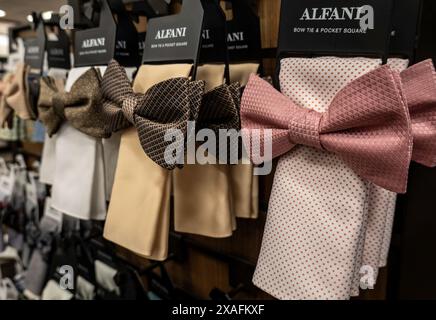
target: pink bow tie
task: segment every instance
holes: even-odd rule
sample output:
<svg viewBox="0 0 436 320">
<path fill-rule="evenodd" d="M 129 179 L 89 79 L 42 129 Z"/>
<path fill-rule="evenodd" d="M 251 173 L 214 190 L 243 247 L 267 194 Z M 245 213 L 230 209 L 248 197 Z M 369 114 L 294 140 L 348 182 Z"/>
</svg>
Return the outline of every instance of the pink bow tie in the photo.
<svg viewBox="0 0 436 320">
<path fill-rule="evenodd" d="M 244 140 L 248 150 L 254 150 L 248 147 L 263 149 L 263 140 L 255 141 L 251 135 L 253 129 L 272 129 L 272 158 L 285 154 L 298 144 L 310 146 L 337 154 L 361 177 L 381 187 L 399 193 L 404 193 L 406 190 L 408 171 L 411 159 L 413 141 L 412 136 L 411 123 L 402 88 L 400 76 L 388 66 L 383 66 L 358 78 L 338 92 L 325 113 L 321 113 L 300 107 L 276 90 L 270 84 L 256 76 L 252 75 L 245 89 L 241 103 L 241 116 Z M 253 162 L 257 163 L 250 151 Z"/>
<path fill-rule="evenodd" d="M 421 164 L 430 167 L 436 166 L 436 74 L 434 66 L 431 60 L 426 60 L 422 62 L 412 66 L 401 73 L 401 78 L 403 85 L 404 94 L 407 102 L 411 118 L 413 139 L 413 150 L 412 159 Z"/>
</svg>

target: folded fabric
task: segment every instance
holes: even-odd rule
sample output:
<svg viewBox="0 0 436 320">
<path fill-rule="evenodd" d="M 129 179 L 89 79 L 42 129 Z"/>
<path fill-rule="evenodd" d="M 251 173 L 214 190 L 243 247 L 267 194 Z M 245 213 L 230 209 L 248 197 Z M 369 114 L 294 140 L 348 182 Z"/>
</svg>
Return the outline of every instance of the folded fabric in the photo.
<svg viewBox="0 0 436 320">
<path fill-rule="evenodd" d="M 153 162 L 144 152 L 136 128 L 127 128 L 122 134 L 119 155 L 112 194 L 104 230 L 104 237 L 109 240 L 142 256 L 155 260 L 166 260 L 168 249 L 170 196 L 171 178 L 170 172 Z M 188 78 L 191 72 L 192 64 L 176 64 L 174 65 L 145 65 L 141 66 L 135 79 L 133 87 L 133 91 L 137 93 L 144 93 L 154 85 L 166 80 L 179 77 Z"/>
<path fill-rule="evenodd" d="M 86 220 L 104 220 L 106 215 L 106 200 L 105 171 L 103 160 L 103 151 L 102 140 L 84 133 L 73 127 L 68 121 L 62 124 L 56 135 L 55 162 L 52 192 L 52 205 L 56 210 L 76 218 Z M 95 69 L 85 67 L 72 69 L 69 74 L 64 90 L 68 93 L 75 83 L 77 79 L 83 79 L 82 74 L 87 74 L 87 77 L 93 78 L 97 73 Z M 105 67 L 100 67 L 99 72 L 104 72 Z M 95 86 L 95 84 L 89 84 L 90 87 Z M 89 124 L 91 129 L 92 124 Z M 95 129 L 100 132 L 101 130 Z"/>
<path fill-rule="evenodd" d="M 59 300 L 57 301 L 64 300 L 69 300 L 73 299 L 73 295 L 70 291 L 62 289 L 59 284 L 54 281 L 55 280 L 50 280 L 45 287 L 42 294 L 42 300 Z"/>
<path fill-rule="evenodd" d="M 333 166 L 334 156 L 324 151 L 316 152 L 311 148 L 299 147 L 281 158 L 275 178 L 262 248 L 254 279 L 255 284 L 283 299 L 291 298 L 298 299 L 306 298 L 347 299 L 354 288 L 355 271 L 360 268 L 362 243 L 365 238 L 367 213 L 367 199 L 369 184 L 358 184 L 360 178 L 354 177 L 349 168 L 337 161 L 337 167 Z M 282 59 L 281 86 L 285 93 L 295 101 L 303 105 L 309 102 L 316 106 L 320 104 L 319 97 L 326 106 L 331 102 L 329 113 L 343 91 L 353 86 L 365 76 L 349 83 L 350 79 L 358 77 L 366 69 L 370 74 L 378 71 L 378 61 L 366 59 L 317 58 L 319 59 Z M 293 274 L 287 273 L 286 282 L 269 269 L 280 269 L 278 258 L 282 261 L 289 261 L 289 268 Z M 407 85 L 404 76 L 401 84 L 400 77 L 394 73 L 391 83 L 400 83 L 400 94 L 406 96 L 409 109 L 411 99 L 407 99 L 407 92 L 411 85 Z M 313 145 L 321 140 L 324 147 L 324 139 L 314 139 L 312 134 L 303 138 L 304 142 Z M 283 198 L 285 190 L 288 199 L 295 197 L 298 201 L 297 207 Z M 331 74 L 315 74 L 321 70 L 333 71 L 335 82 L 331 81 Z M 286 244 L 274 239 L 285 236 L 291 234 Z M 290 142 L 286 141 L 283 149 L 272 150 L 279 153 L 288 148 Z M 332 171 L 336 171 L 335 183 L 330 183 Z M 362 115 L 356 102 L 355 116 Z M 389 185 L 399 189 L 402 183 L 397 182 Z M 313 221 L 310 229 L 303 217 L 303 213 L 308 222 Z M 364 121 L 359 121 L 358 127 L 370 119 L 366 116 Z M 381 78 L 377 78 L 377 87 L 383 82 Z M 342 126 L 343 134 L 347 132 L 347 126 Z M 339 88 L 328 92 L 329 86 Z M 417 76 L 411 76 L 412 82 L 417 80 Z M 290 133 L 292 142 L 295 134 Z M 276 123 L 282 123 L 279 116 Z M 333 115 L 329 121 L 335 122 Z M 393 119 L 380 117 L 380 120 Z M 313 181 L 314 185 L 310 186 L 309 181 Z M 386 183 L 382 178 L 378 182 Z M 340 252 L 333 251 L 340 247 Z M 334 271 L 340 267 L 341 272 Z M 295 87 L 289 87 L 291 82 Z M 322 127 L 322 123 L 315 131 Z M 312 122 L 307 121 L 304 126 Z M 293 130 L 292 123 L 289 130 Z M 302 189 L 307 191 L 299 193 Z M 353 197 L 348 195 L 353 192 Z M 304 155 L 305 150 L 309 151 Z"/>
<path fill-rule="evenodd" d="M 229 179 L 229 166 L 225 164 L 219 164 L 219 143 L 217 149 L 211 150 L 214 155 L 209 155 L 217 162 L 213 164 L 186 164 L 183 169 L 173 172 L 174 220 L 175 231 L 219 238 L 231 236 L 236 227 L 236 222 L 232 210 L 231 187 Z M 205 81 L 208 90 L 203 97 L 196 126 L 196 130 L 200 132 L 201 129 L 212 129 L 218 140 L 220 129 L 239 129 L 239 84 L 230 85 L 224 84 L 224 67 L 219 69 L 221 73 L 216 74 L 216 65 L 202 65 L 196 79 Z"/>
<path fill-rule="evenodd" d="M 433 118 L 436 111 L 436 75 L 433 64 L 430 60 L 426 60 L 411 67 L 406 70 L 408 60 L 393 59 L 387 62 L 399 72 L 402 80 L 405 98 L 408 104 L 412 125 L 413 145 L 412 160 L 427 166 L 432 167 L 436 165 L 436 147 L 435 142 L 436 128 L 431 119 Z M 396 194 L 375 186 L 371 186 L 369 197 L 368 220 L 368 225 L 366 234 L 362 260 L 362 272 L 365 272 L 366 268 L 370 267 L 372 272 L 372 284 L 376 283 L 378 272 L 378 268 L 386 265 L 392 230 L 396 198 Z M 356 276 L 363 279 L 366 286 L 368 287 L 367 278 L 360 275 Z M 356 295 L 359 290 L 355 290 Z"/>
<path fill-rule="evenodd" d="M 9 106 L 6 101 L 6 97 L 7 93 L 11 90 L 12 83 L 14 82 L 15 75 L 12 73 L 8 73 L 3 77 L 2 82 L 2 86 L 0 102 L 0 127 L 5 127 L 6 123 L 7 127 L 11 127 L 11 123 L 6 122 L 11 122 L 12 118 L 13 111 Z"/>
<path fill-rule="evenodd" d="M 27 77 L 29 73 L 30 67 L 23 64 L 19 64 L 13 76 L 8 78 L 7 84 L 0 102 L 0 125 L 4 126 L 7 124 L 11 124 L 13 114 L 16 114 L 20 118 L 24 120 L 32 119 L 29 102 L 27 94 L 28 89 L 27 86 Z"/>
<path fill-rule="evenodd" d="M 259 212 L 259 177 L 255 175 L 253 171 L 254 169 L 252 164 L 247 164 L 248 160 L 243 158 L 238 165 L 233 165 L 229 168 L 230 172 L 230 177 L 233 211 L 237 218 L 257 219 Z M 230 64 L 230 78 L 232 83 L 238 82 L 242 87 L 245 87 L 251 74 L 257 74 L 259 69 L 259 63 L 242 63 L 240 64 Z M 245 157 L 244 152 L 242 157 Z"/>
<path fill-rule="evenodd" d="M 56 128 L 54 129 L 49 125 L 45 125 L 46 131 L 45 129 L 44 144 L 41 159 L 41 164 L 39 173 L 41 182 L 49 185 L 53 185 L 53 179 L 55 164 L 55 156 L 56 138 L 55 134 L 50 137 L 47 131 L 53 132 L 57 130 Z M 50 69 L 47 74 L 47 76 L 53 78 L 58 90 L 62 91 L 65 87 L 65 81 L 67 77 L 67 70 L 61 69 Z M 41 113 L 39 113 L 39 117 L 41 117 Z"/>
<path fill-rule="evenodd" d="M 96 259 L 95 264 L 95 271 L 96 281 L 99 286 L 111 293 L 113 293 L 120 297 L 121 294 L 120 289 L 115 280 L 115 276 L 117 275 L 118 271 L 110 266 Z"/>
<path fill-rule="evenodd" d="M 254 284 L 279 299 L 348 299 L 350 295 L 361 236 L 365 232 L 367 191 L 369 183 L 365 182 L 338 157 L 332 153 L 305 146 L 298 146 L 280 158 L 274 178 L 261 250 L 253 279 Z M 290 99 L 301 106 L 309 107 L 319 112 L 324 112 L 338 92 L 356 78 L 378 68 L 381 64 L 381 60 L 362 58 L 347 58 L 323 57 L 321 58 L 290 58 L 281 60 L 280 85 L 283 93 Z M 244 124 L 243 110 L 242 119 Z"/>
<path fill-rule="evenodd" d="M 77 277 L 76 285 L 76 289 L 75 298 L 79 300 L 94 300 L 96 292 L 95 291 L 95 286 L 87 280 L 84 278 L 80 276 Z"/>
</svg>

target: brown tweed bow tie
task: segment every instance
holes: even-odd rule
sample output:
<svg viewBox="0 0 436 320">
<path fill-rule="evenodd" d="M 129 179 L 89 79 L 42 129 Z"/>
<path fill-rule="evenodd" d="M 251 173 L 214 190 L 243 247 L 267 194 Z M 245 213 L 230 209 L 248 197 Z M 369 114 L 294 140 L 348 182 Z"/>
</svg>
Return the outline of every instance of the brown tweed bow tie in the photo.
<svg viewBox="0 0 436 320">
<path fill-rule="evenodd" d="M 64 121 L 67 121 L 76 129 L 88 135 L 98 138 L 108 138 L 111 134 L 105 130 L 105 119 L 102 115 L 101 94 L 100 88 L 101 76 L 97 69 L 91 68 L 82 75 L 73 85 L 70 92 L 65 92 L 56 85 L 55 80 L 49 77 L 44 77 L 41 79 L 40 94 L 38 104 L 39 118 L 46 127 L 48 135 L 51 136 L 57 132 Z"/>
</svg>

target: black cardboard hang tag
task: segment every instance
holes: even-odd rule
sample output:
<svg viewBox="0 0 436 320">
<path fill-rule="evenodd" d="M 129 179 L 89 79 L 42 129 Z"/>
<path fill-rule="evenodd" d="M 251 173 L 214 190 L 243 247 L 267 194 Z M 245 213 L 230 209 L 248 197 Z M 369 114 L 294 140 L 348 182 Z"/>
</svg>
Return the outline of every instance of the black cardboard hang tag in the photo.
<svg viewBox="0 0 436 320">
<path fill-rule="evenodd" d="M 25 63 L 33 69 L 37 70 L 42 71 L 44 62 L 45 51 L 46 45 L 46 38 L 45 29 L 41 19 L 36 19 L 35 15 L 35 20 L 36 28 L 36 37 L 24 40 L 25 51 L 25 55 L 24 59 Z"/>
<path fill-rule="evenodd" d="M 187 62 L 196 64 L 202 39 L 202 30 L 204 11 L 199 0 L 184 0 L 180 14 L 150 19 L 146 36 L 144 52 L 142 60 L 143 64 L 164 63 Z"/>
<path fill-rule="evenodd" d="M 71 69 L 70 48 L 70 41 L 68 36 L 66 32 L 61 28 L 57 27 L 57 40 L 47 40 L 46 48 L 47 52 L 48 67 L 50 68 Z"/>
<path fill-rule="evenodd" d="M 325 54 L 379 56 L 385 56 L 387 52 L 391 28 L 392 0 L 282 0 L 279 39 L 279 57 L 288 53 L 309 54 Z"/>
<path fill-rule="evenodd" d="M 251 5 L 245 0 L 228 0 L 232 5 L 233 19 L 227 22 L 227 33 L 228 31 L 227 39 L 229 54 L 229 58 L 231 62 L 252 61 L 258 61 L 261 57 L 261 41 L 260 20 L 257 14 L 253 10 Z"/>
<path fill-rule="evenodd" d="M 73 8 L 74 20 L 74 28 L 94 28 L 98 26 L 99 17 L 99 13 L 100 9 L 98 0 L 68 0 L 68 4 Z"/>
<path fill-rule="evenodd" d="M 394 4 L 392 30 L 392 36 L 390 42 L 389 55 L 407 58 L 413 60 L 414 53 L 416 48 L 418 36 L 418 28 L 421 18 L 421 12 L 422 0 L 395 0 Z"/>
<path fill-rule="evenodd" d="M 216 0 L 201 0 L 204 11 L 204 17 L 202 35 L 202 42 L 200 54 L 200 63 L 214 63 L 218 62 L 223 63 L 227 63 L 228 59 L 227 54 L 227 45 L 226 36 L 227 32 L 226 27 L 226 20 L 225 15 L 219 4 Z"/>
<path fill-rule="evenodd" d="M 169 1 L 163 0 L 147 0 L 143 1 L 139 0 L 140 1 L 133 2 L 132 5 L 132 12 L 138 14 L 147 16 L 149 18 L 168 15 L 169 13 Z"/>
<path fill-rule="evenodd" d="M 96 28 L 75 31 L 75 40 L 74 61 L 75 67 L 93 66 L 100 65 L 107 65 L 114 56 L 116 41 L 116 24 L 107 0 L 100 0 L 100 17 L 99 26 Z"/>
<path fill-rule="evenodd" d="M 138 56 L 138 50 L 137 46 L 138 40 L 138 33 L 134 24 L 127 12 L 122 1 L 120 0 L 109 0 L 109 2 L 112 12 L 116 14 L 116 22 L 117 26 L 116 30 L 116 43 L 114 57 L 122 66 L 127 67 L 136 67 L 140 65 L 141 61 L 141 57 Z"/>
<path fill-rule="evenodd" d="M 140 61 L 142 61 L 143 51 L 144 53 L 145 44 L 146 32 L 142 32 L 138 33 L 138 49 L 137 53 Z"/>
</svg>

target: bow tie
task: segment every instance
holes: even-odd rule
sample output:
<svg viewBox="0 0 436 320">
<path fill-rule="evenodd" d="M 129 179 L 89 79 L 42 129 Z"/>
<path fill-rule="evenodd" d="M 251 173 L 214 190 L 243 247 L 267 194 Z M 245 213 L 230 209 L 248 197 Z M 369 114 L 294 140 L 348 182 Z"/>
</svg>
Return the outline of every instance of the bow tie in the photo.
<svg viewBox="0 0 436 320">
<path fill-rule="evenodd" d="M 241 115 L 244 141 L 249 151 L 254 143 L 263 150 L 263 139 L 256 142 L 252 135 L 254 129 L 272 129 L 272 158 L 288 153 L 297 143 L 328 151 L 336 154 L 361 177 L 389 190 L 399 193 L 405 193 L 413 143 L 409 114 L 404 99 L 399 75 L 385 65 L 358 78 L 338 92 L 325 113 L 320 113 L 313 110 L 302 108 L 276 90 L 269 84 L 256 76 L 252 75 L 245 89 L 241 104 Z M 254 162 L 260 162 L 251 155 Z"/>
<path fill-rule="evenodd" d="M 4 127 L 6 123 L 10 127 L 12 123 L 12 118 L 14 113 L 22 119 L 27 120 L 32 118 L 30 111 L 29 103 L 27 97 L 26 86 L 27 88 L 26 79 L 30 68 L 22 64 L 19 64 L 15 73 L 6 79 L 6 84 L 0 104 L 0 119 L 1 123 L 0 125 Z"/>
<path fill-rule="evenodd" d="M 224 84 L 206 93 L 203 97 L 201 106 L 197 122 L 197 130 L 206 129 L 211 129 L 218 135 L 220 129 L 224 129 L 228 130 L 233 129 L 240 130 L 240 124 L 239 110 L 240 102 L 240 95 L 241 89 L 239 83 L 233 83 L 229 85 Z"/>
<path fill-rule="evenodd" d="M 139 139 L 142 147 L 147 156 L 163 168 L 171 170 L 182 165 L 167 163 L 164 156 L 168 146 L 174 144 L 179 156 L 186 147 L 186 140 L 192 132 L 188 132 L 188 122 L 197 120 L 204 89 L 204 81 L 192 81 L 187 78 L 175 78 L 163 81 L 153 86 L 144 94 L 134 93 L 124 69 L 116 61 L 112 61 L 106 71 L 101 84 L 103 99 L 103 115 L 106 125 L 106 131 L 114 132 L 133 124 L 138 132 Z M 184 141 L 165 141 L 165 134 L 175 130 L 183 133 Z"/>
<path fill-rule="evenodd" d="M 198 114 L 196 128 L 198 130 L 206 128 L 210 129 L 218 133 L 218 129 L 240 129 L 239 107 L 240 103 L 240 87 L 238 83 L 233 83 L 230 85 L 222 85 L 204 94 L 201 100 L 201 105 L 199 110 L 194 112 Z M 102 89 L 104 98 L 104 112 L 109 124 L 108 130 L 114 132 L 128 127 L 132 124 L 132 119 L 128 120 L 130 112 L 123 111 L 123 97 L 129 96 L 134 99 L 140 99 L 141 94 L 134 94 L 124 69 L 116 61 L 112 61 L 109 65 L 102 81 Z"/>
<path fill-rule="evenodd" d="M 408 68 L 400 74 L 403 85 L 404 93 L 410 113 L 413 138 L 413 148 L 412 159 L 421 164 L 430 167 L 436 166 L 436 74 L 434 66 L 431 60 L 426 60 Z"/>
<path fill-rule="evenodd" d="M 39 117 L 42 123 L 46 126 L 48 135 L 51 136 L 56 133 L 64 121 L 67 121 L 76 129 L 88 135 L 98 138 L 108 138 L 111 134 L 106 132 L 104 118 L 102 115 L 101 94 L 100 89 L 101 76 L 98 70 L 91 68 L 82 75 L 73 85 L 70 92 L 65 92 L 57 86 L 54 80 L 49 77 L 42 77 L 40 84 L 40 94 L 38 104 Z"/>
</svg>

